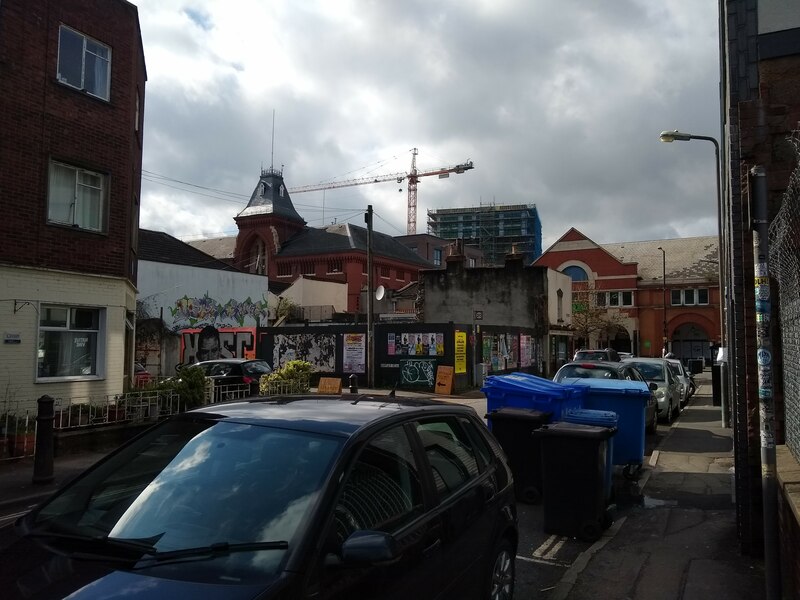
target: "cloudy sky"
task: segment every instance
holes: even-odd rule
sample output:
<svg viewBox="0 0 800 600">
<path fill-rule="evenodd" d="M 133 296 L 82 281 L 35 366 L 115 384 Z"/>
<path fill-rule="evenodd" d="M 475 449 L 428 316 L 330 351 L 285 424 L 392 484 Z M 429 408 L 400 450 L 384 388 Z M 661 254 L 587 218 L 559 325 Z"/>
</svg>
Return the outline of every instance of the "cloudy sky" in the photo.
<svg viewBox="0 0 800 600">
<path fill-rule="evenodd" d="M 139 11 L 147 68 L 141 226 L 168 232 L 185 240 L 236 234 L 233 218 L 246 204 L 263 167 L 282 167 L 288 188 L 410 171 L 412 148 L 418 147 L 417 168 L 424 171 L 473 160 L 475 169 L 446 179 L 423 177 L 418 186 L 417 232 L 426 232 L 427 210 L 487 204 L 536 204 L 542 221 L 544 249 L 574 226 L 599 243 L 712 235 L 717 233 L 713 145 L 703 141 L 659 143 L 659 132 L 670 128 L 719 138 L 717 0 L 405 0 L 401 2 L 372 0 L 133 0 Z M 375 229 L 397 236 L 406 232 L 408 194 L 404 181 L 291 195 L 297 210 L 311 226 L 348 221 L 361 225 L 367 203 L 375 206 Z"/>
</svg>

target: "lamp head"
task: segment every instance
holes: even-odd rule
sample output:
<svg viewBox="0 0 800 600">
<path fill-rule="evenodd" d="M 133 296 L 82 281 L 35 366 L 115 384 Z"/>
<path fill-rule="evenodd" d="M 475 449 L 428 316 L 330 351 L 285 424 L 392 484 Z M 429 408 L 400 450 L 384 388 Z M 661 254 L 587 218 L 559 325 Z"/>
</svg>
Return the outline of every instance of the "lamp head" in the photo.
<svg viewBox="0 0 800 600">
<path fill-rule="evenodd" d="M 689 134 L 680 132 L 677 129 L 672 131 L 665 131 L 661 132 L 660 137 L 660 142 L 670 143 L 677 140 L 680 141 L 687 141 L 691 139 L 693 135 Z"/>
</svg>

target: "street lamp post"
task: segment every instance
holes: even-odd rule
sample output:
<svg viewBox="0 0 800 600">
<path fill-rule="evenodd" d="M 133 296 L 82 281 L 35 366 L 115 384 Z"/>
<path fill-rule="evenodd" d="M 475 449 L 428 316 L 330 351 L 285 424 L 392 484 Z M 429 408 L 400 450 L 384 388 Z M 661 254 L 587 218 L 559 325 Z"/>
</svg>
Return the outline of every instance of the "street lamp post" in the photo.
<svg viewBox="0 0 800 600">
<path fill-rule="evenodd" d="M 666 255 L 665 250 L 661 247 L 656 248 L 662 252 L 662 295 L 663 313 L 662 356 L 665 356 L 667 352 L 667 297 L 666 274 Z"/>
<path fill-rule="evenodd" d="M 718 273 L 719 283 L 720 346 L 727 349 L 727 334 L 725 316 L 725 303 L 727 303 L 727 290 L 725 266 L 728 260 L 727 251 L 725 244 L 726 238 L 723 218 L 724 208 L 721 191 L 721 176 L 719 144 L 716 139 L 710 136 L 698 135 L 675 130 L 661 132 L 660 141 L 668 143 L 675 141 L 690 141 L 694 139 L 708 141 L 714 145 L 716 166 L 716 180 L 718 231 L 719 261 Z M 721 381 L 720 390 L 720 401 L 722 417 L 722 427 L 728 427 L 727 410 L 727 402 L 725 388 L 725 383 Z"/>
</svg>

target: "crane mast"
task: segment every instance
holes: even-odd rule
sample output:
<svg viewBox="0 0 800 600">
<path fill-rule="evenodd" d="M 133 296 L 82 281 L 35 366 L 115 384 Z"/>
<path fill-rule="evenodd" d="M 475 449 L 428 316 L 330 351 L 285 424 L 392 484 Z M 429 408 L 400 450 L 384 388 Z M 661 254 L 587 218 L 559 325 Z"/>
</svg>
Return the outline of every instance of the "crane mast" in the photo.
<svg viewBox="0 0 800 600">
<path fill-rule="evenodd" d="M 297 187 L 288 189 L 289 193 L 301 193 L 392 181 L 399 183 L 407 179 L 408 183 L 407 230 L 408 235 L 416 234 L 417 206 L 417 184 L 421 177 L 437 175 L 441 178 L 449 177 L 450 173 L 460 174 L 474 168 L 473 162 L 469 161 L 456 165 L 418 172 L 416 165 L 417 148 L 412 148 L 412 156 L 411 169 L 409 173 L 398 173 L 334 182 L 323 183 Z"/>
</svg>

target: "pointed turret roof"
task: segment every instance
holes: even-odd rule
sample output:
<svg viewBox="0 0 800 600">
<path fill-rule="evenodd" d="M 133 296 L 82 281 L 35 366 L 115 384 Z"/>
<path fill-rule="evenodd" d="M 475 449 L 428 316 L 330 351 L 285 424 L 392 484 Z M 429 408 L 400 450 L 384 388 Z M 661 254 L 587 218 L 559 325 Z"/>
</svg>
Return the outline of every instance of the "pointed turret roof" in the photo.
<svg viewBox="0 0 800 600">
<path fill-rule="evenodd" d="M 269 214 L 284 218 L 305 225 L 305 221 L 297 212 L 292 203 L 283 179 L 282 172 L 270 167 L 269 169 L 262 169 L 260 178 L 246 208 L 239 213 L 236 217 L 243 217 Z"/>
</svg>

